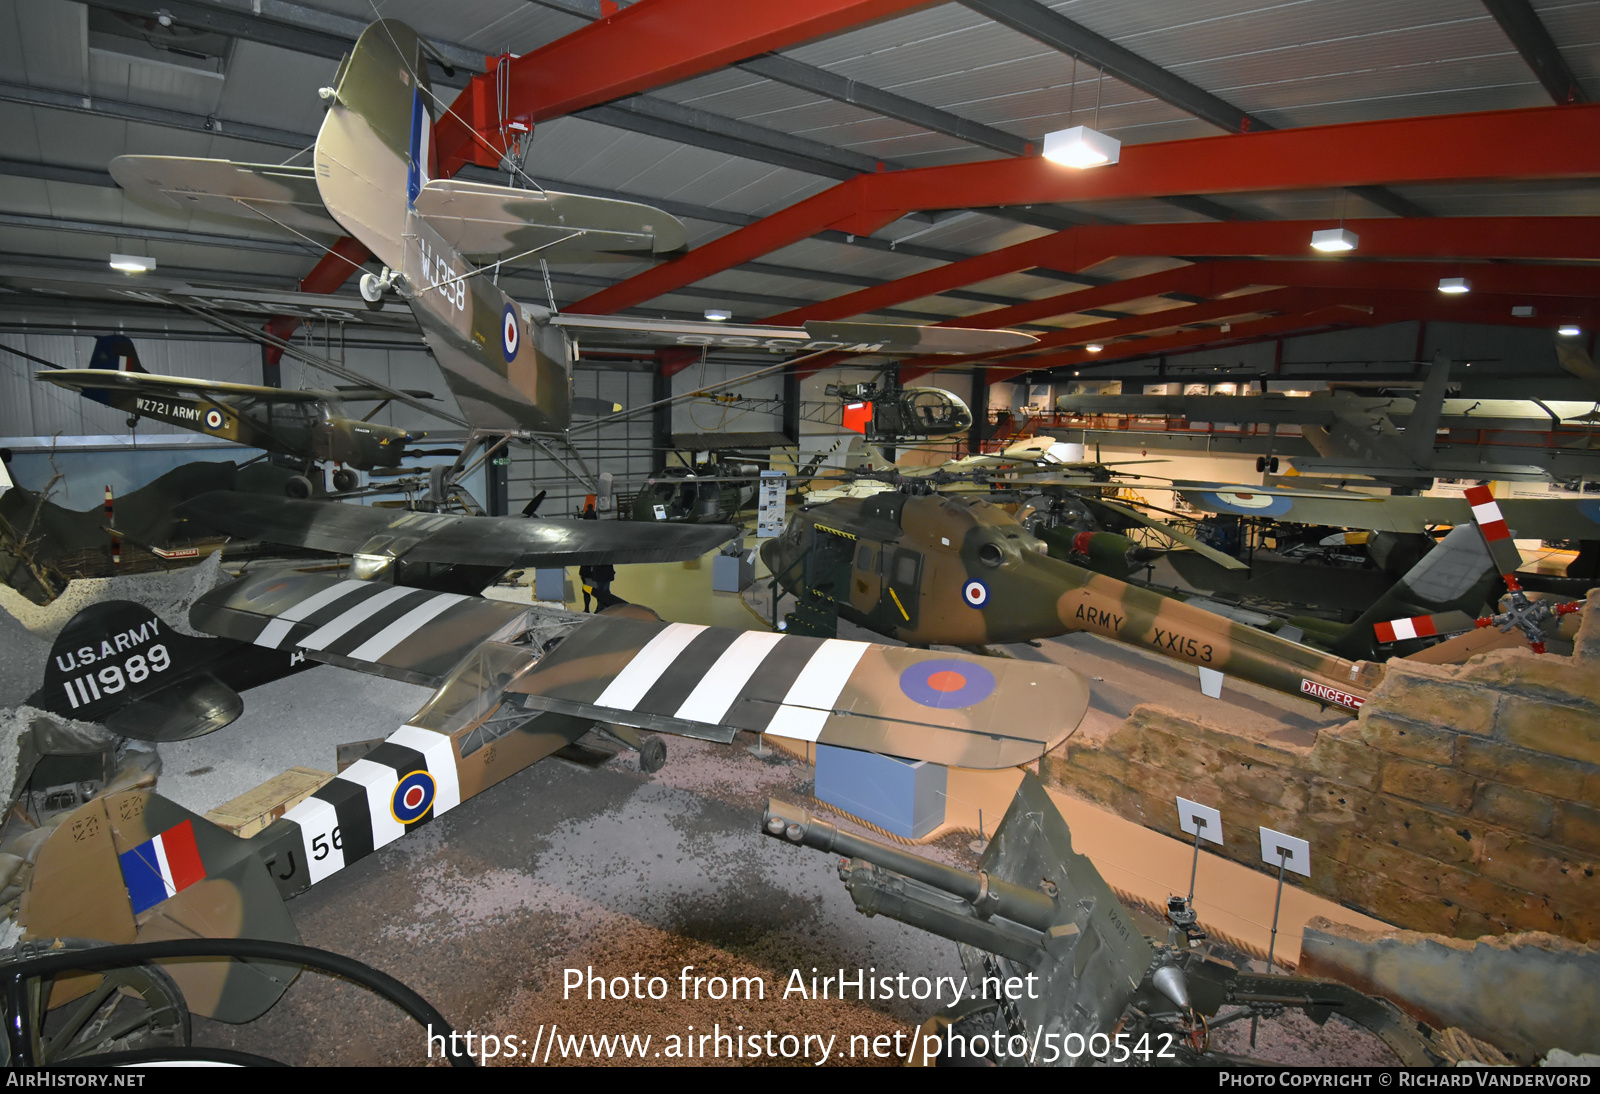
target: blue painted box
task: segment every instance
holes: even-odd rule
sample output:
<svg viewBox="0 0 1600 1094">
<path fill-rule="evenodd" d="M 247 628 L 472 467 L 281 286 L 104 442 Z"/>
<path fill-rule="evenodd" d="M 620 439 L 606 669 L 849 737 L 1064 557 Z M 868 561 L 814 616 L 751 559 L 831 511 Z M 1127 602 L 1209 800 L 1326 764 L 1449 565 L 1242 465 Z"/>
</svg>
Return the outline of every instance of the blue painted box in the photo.
<svg viewBox="0 0 1600 1094">
<path fill-rule="evenodd" d="M 816 745 L 815 797 L 889 832 L 905 838 L 918 839 L 930 833 L 944 821 L 946 810 L 947 767 L 926 761 L 913 762 L 882 755 L 820 744 Z"/>
</svg>

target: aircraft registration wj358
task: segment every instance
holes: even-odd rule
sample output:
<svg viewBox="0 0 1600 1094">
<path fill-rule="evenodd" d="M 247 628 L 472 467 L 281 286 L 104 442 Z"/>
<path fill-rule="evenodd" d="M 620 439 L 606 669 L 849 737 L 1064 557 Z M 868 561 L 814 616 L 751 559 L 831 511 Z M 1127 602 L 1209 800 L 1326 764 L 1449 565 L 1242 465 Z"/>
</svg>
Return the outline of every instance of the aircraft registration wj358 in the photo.
<svg viewBox="0 0 1600 1094">
<path fill-rule="evenodd" d="M 571 417 L 570 375 L 578 340 L 599 344 L 758 349 L 784 353 L 967 354 L 1025 347 L 1035 339 L 1019 332 L 876 324 L 810 323 L 801 328 L 568 315 L 516 302 L 491 280 L 502 264 L 669 256 L 684 247 L 684 226 L 664 211 L 629 202 L 436 178 L 430 137 L 438 101 L 429 86 L 424 48 L 411 27 L 383 19 L 366 28 L 323 97 L 329 103 L 309 168 L 128 155 L 112 160 L 111 174 L 132 195 L 168 206 L 269 220 L 295 230 L 352 235 L 370 249 L 385 269 L 361 278 L 361 294 L 376 305 L 391 290 L 409 305 L 467 420 L 478 430 L 556 432 L 566 429 Z"/>
<path fill-rule="evenodd" d="M 93 798 L 65 820 L 41 846 L 20 916 L 29 938 L 68 936 L 123 942 L 192 935 L 298 940 L 283 902 L 546 756 L 570 747 L 597 725 L 638 753 L 645 771 L 662 766 L 665 746 L 639 731 L 668 732 L 726 744 L 740 729 L 954 765 L 996 769 L 1029 762 L 1065 740 L 1088 708 L 1088 684 L 1068 668 L 862 643 L 663 622 L 645 609 L 623 605 L 595 615 L 286 570 L 248 575 L 201 597 L 189 615 L 194 627 L 270 657 L 302 657 L 434 687 L 433 695 L 407 724 L 259 833 L 243 840 L 148 790 Z M 170 967 L 196 1013 L 240 1022 L 262 1012 L 280 996 L 292 976 L 236 962 L 204 962 Z M 207 672 L 215 658 L 183 663 L 188 649 L 164 646 L 161 630 L 141 623 L 134 637 L 88 667 L 98 681 L 116 671 L 132 701 Z M 75 687 L 83 666 L 58 666 L 64 686 Z"/>
</svg>

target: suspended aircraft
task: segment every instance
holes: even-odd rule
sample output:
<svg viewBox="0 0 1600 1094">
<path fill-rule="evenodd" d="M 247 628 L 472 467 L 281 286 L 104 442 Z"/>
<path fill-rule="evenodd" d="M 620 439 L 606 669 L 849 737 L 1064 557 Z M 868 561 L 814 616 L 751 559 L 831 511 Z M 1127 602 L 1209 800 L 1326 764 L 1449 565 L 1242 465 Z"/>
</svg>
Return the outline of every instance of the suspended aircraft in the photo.
<svg viewBox="0 0 1600 1094">
<path fill-rule="evenodd" d="M 878 380 L 826 386 L 825 393 L 841 400 L 841 423 L 844 429 L 863 434 L 869 443 L 891 445 L 951 436 L 965 432 L 973 427 L 973 413 L 960 397 L 942 388 L 924 387 L 901 387 L 890 372 Z"/>
<path fill-rule="evenodd" d="M 577 343 L 773 351 L 782 354 L 967 354 L 1025 347 L 1036 339 L 1018 332 L 864 323 L 807 323 L 803 328 L 561 314 L 553 307 L 517 303 L 495 283 L 501 268 L 516 263 L 666 257 L 680 252 L 687 236 L 681 223 L 661 210 L 630 202 L 437 178 L 430 135 L 439 106 L 428 80 L 425 48 L 413 29 L 395 20 L 380 20 L 367 27 L 322 96 L 328 105 L 309 167 L 253 165 L 217 160 L 143 156 L 120 156 L 110 164 L 113 176 L 131 195 L 169 207 L 265 219 L 298 232 L 350 234 L 367 246 L 384 268 L 359 279 L 363 298 L 378 306 L 392 293 L 408 304 L 466 419 L 479 431 L 561 433 L 571 422 L 571 370 Z"/>
<path fill-rule="evenodd" d="M 370 421 L 396 394 L 387 388 L 346 386 L 333 390 L 300 390 L 152 374 L 143 367 L 133 342 L 124 336 L 98 337 L 88 369 L 59 369 L 37 373 L 35 379 L 52 383 L 128 413 L 130 428 L 144 417 L 288 458 L 302 464 L 305 472 L 322 463 L 334 463 L 333 487 L 340 492 L 356 489 L 360 480 L 356 472 L 399 467 L 406 455 L 457 454 L 407 451 L 406 446 L 424 435 Z M 311 479 L 304 474 L 285 479 L 285 491 L 292 497 L 310 497 L 314 491 Z M 367 401 L 379 404 L 362 419 L 346 415 L 343 403 Z M 414 390 L 399 393 L 413 400 L 433 399 L 431 392 Z"/>
<path fill-rule="evenodd" d="M 1403 489 L 1424 489 L 1437 477 L 1519 480 L 1546 480 L 1550 473 L 1537 465 L 1480 462 L 1440 454 L 1435 447 L 1448 384 L 1450 364 L 1442 355 L 1435 358 L 1416 397 L 1367 396 L 1342 388 L 1302 398 L 1271 392 L 1260 395 L 1068 395 L 1057 398 L 1058 410 L 1086 414 L 1111 414 L 1218 421 L 1300 426 L 1304 437 L 1319 452 L 1317 457 L 1291 457 L 1295 472 L 1308 475 L 1362 476 L 1391 481 Z M 1258 471 L 1273 470 L 1276 460 L 1269 456 L 1258 462 Z M 1403 432 L 1395 423 L 1396 417 L 1407 420 Z"/>
</svg>

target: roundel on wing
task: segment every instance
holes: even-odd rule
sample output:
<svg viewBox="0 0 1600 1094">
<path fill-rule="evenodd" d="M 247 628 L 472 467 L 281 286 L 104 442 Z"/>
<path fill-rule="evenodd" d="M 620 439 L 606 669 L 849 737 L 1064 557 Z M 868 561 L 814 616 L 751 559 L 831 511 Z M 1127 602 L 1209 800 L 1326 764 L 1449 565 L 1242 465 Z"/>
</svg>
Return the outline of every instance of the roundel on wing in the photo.
<svg viewBox="0 0 1600 1094">
<path fill-rule="evenodd" d="M 503 314 L 502 329 L 502 347 L 506 361 L 511 362 L 517 355 L 520 345 L 520 325 L 515 304 L 508 303 L 505 307 Z"/>
<path fill-rule="evenodd" d="M 969 606 L 975 608 L 982 608 L 987 604 L 990 593 L 988 587 L 983 581 L 976 579 L 970 579 L 964 584 L 962 593 L 964 602 Z"/>
<path fill-rule="evenodd" d="M 433 777 L 426 771 L 419 770 L 410 773 L 400 780 L 393 793 L 391 801 L 391 811 L 396 820 L 407 825 L 417 822 L 427 814 L 434 801 L 436 785 Z"/>
<path fill-rule="evenodd" d="M 218 409 L 214 407 L 207 410 L 204 416 L 204 423 L 208 429 L 215 430 L 221 429 L 224 425 L 226 420 L 224 414 Z"/>
<path fill-rule="evenodd" d="M 1204 500 L 1222 511 L 1238 514 L 1260 516 L 1277 516 L 1288 512 L 1292 505 L 1292 498 L 1245 490 L 1215 490 L 1201 492 Z"/>
<path fill-rule="evenodd" d="M 921 705 L 942 709 L 958 709 L 972 706 L 987 698 L 996 688 L 996 679 L 990 670 L 975 663 L 953 659 L 931 659 L 916 663 L 900 673 L 899 684 L 903 693 Z"/>
</svg>

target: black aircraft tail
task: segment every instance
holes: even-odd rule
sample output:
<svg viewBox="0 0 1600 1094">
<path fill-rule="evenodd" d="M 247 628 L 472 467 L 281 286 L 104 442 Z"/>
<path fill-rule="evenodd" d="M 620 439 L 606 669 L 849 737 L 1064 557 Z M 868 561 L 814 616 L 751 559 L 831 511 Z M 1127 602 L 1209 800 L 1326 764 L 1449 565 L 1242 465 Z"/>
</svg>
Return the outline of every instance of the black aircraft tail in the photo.
<svg viewBox="0 0 1600 1094">
<path fill-rule="evenodd" d="M 97 338 L 90 359 L 89 368 L 138 374 L 149 374 L 141 363 L 137 350 L 130 338 L 120 335 L 105 335 Z M 84 397 L 108 406 L 112 405 L 109 390 L 101 388 L 93 389 L 83 389 L 81 393 Z"/>
<path fill-rule="evenodd" d="M 1471 629 L 1500 577 L 1477 528 L 1470 523 L 1457 526 L 1384 594 L 1332 645 L 1332 652 L 1352 660 L 1408 655 L 1457 630 Z"/>
<path fill-rule="evenodd" d="M 225 639 L 192 637 L 175 631 L 150 608 L 130 601 L 114 600 L 94 604 L 80 611 L 61 631 L 52 648 L 41 688 L 30 698 L 29 705 L 77 720 L 99 723 L 118 735 L 156 742 L 188 739 L 218 730 L 236 719 L 244 707 L 238 693 L 217 673 L 240 645 Z"/>
</svg>

